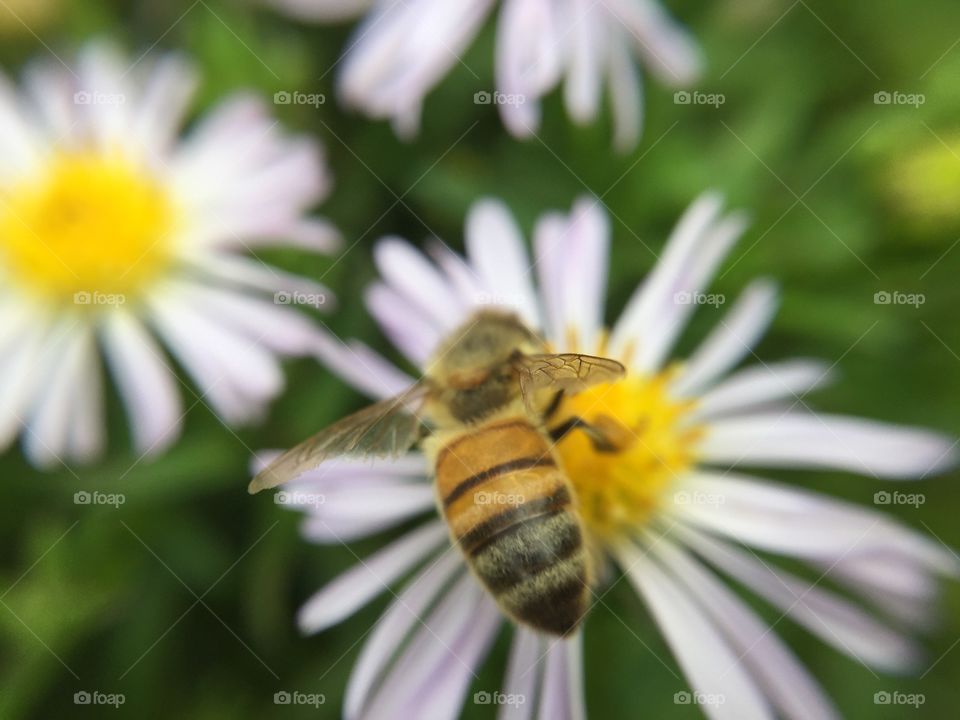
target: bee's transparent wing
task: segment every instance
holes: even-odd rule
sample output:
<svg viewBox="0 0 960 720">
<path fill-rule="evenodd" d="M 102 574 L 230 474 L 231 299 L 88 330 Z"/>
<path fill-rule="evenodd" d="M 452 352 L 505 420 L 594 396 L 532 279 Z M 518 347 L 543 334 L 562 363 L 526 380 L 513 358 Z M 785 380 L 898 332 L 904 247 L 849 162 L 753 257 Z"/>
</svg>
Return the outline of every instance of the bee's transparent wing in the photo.
<svg viewBox="0 0 960 720">
<path fill-rule="evenodd" d="M 547 354 L 525 355 L 518 358 L 513 362 L 519 374 L 521 392 L 529 410 L 538 390 L 545 389 L 553 389 L 570 393 L 575 393 L 597 384 L 615 381 L 623 377 L 626 371 L 622 364 L 612 359 L 573 353 Z"/>
<path fill-rule="evenodd" d="M 287 451 L 257 475 L 249 485 L 249 492 L 254 493 L 282 484 L 315 467 L 325 460 L 343 455 L 378 457 L 396 457 L 407 451 L 423 436 L 423 426 L 417 414 L 427 391 L 426 385 L 419 384 L 397 397 L 379 402 L 358 411 L 336 422 L 305 441 Z"/>
</svg>

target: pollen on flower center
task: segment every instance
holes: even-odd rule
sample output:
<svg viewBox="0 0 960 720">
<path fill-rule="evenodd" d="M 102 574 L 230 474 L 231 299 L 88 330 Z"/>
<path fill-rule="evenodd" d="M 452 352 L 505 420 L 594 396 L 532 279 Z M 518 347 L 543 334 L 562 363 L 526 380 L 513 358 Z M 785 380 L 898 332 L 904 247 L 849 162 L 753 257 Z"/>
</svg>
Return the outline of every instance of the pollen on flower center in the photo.
<svg viewBox="0 0 960 720">
<path fill-rule="evenodd" d="M 695 403 L 673 399 L 667 392 L 667 382 L 672 373 L 668 371 L 652 377 L 629 376 L 615 383 L 598 385 L 566 399 L 558 412 L 562 419 L 577 417 L 597 428 L 610 442 L 610 447 L 601 447 L 583 430 L 572 430 L 556 445 L 564 469 L 573 484 L 581 513 L 589 531 L 600 539 L 613 539 L 630 533 L 644 523 L 662 500 L 668 485 L 694 462 L 696 444 L 702 434 L 702 428 L 682 422 Z"/>
<path fill-rule="evenodd" d="M 116 154 L 66 153 L 55 156 L 39 175 L 0 191 L 0 258 L 14 281 L 47 300 L 66 303 L 97 294 L 130 298 L 169 266 L 171 255 L 169 238 L 175 222 L 174 204 L 166 191 L 148 172 Z"/>
</svg>

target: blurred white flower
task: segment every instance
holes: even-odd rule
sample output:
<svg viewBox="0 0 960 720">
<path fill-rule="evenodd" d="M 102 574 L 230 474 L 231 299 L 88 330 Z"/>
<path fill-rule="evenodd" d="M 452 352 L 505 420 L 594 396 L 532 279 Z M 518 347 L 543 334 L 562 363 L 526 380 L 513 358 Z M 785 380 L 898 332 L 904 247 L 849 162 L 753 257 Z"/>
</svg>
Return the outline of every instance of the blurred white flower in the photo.
<svg viewBox="0 0 960 720">
<path fill-rule="evenodd" d="M 329 182 L 317 144 L 284 134 L 260 100 L 240 94 L 223 102 L 182 140 L 177 136 L 198 80 L 190 64 L 170 54 L 153 64 L 129 61 L 99 42 L 84 48 L 74 69 L 48 62 L 28 67 L 21 90 L 0 75 L 0 378 L 0 449 L 5 448 L 23 431 L 25 451 L 33 463 L 46 466 L 59 459 L 84 461 L 98 455 L 105 441 L 100 355 L 106 359 L 130 418 L 133 438 L 140 453 L 157 453 L 177 437 L 184 409 L 176 376 L 148 328 L 153 329 L 196 382 L 202 397 L 229 424 L 255 418 L 284 383 L 277 355 L 306 352 L 315 333 L 309 321 L 290 308 L 277 306 L 274 292 L 285 291 L 279 302 L 306 297 L 326 300 L 326 289 L 258 262 L 252 249 L 284 243 L 322 252 L 333 250 L 339 239 L 329 224 L 304 213 L 325 195 Z"/>
<path fill-rule="evenodd" d="M 549 213 L 536 225 L 532 264 L 516 224 L 502 203 L 484 200 L 473 208 L 466 225 L 466 260 L 437 243 L 431 261 L 401 239 L 383 239 L 375 251 L 382 278 L 367 292 L 367 306 L 396 346 L 420 368 L 445 336 L 481 304 L 505 305 L 542 332 L 556 350 L 595 353 L 620 359 L 630 370 L 624 380 L 570 396 L 560 410 L 619 430 L 625 441 L 616 452 L 599 452 L 583 433 L 569 433 L 554 448 L 572 483 L 587 532 L 605 554 L 604 583 L 593 590 L 598 603 L 608 587 L 626 577 L 644 601 L 695 694 L 678 687 L 664 689 L 716 718 L 833 718 L 838 713 L 819 685 L 767 623 L 725 581 L 734 580 L 840 652 L 874 669 L 897 673 L 915 668 L 922 653 L 910 636 L 932 620 L 938 575 L 958 576 L 960 563 L 947 548 L 878 511 L 742 473 L 747 468 L 815 468 L 859 473 L 883 480 L 921 478 L 954 465 L 953 440 L 932 432 L 809 410 L 800 396 L 826 382 L 830 366 L 817 360 L 795 359 L 733 368 L 750 356 L 774 314 L 778 292 L 768 280 L 755 281 L 727 310 L 724 296 L 705 292 L 713 275 L 745 227 L 741 214 L 723 215 L 721 199 L 709 193 L 692 205 L 675 229 L 658 262 L 608 332 L 603 323 L 610 233 L 606 214 L 592 198 L 580 200 L 569 215 Z M 423 522 L 324 587 L 301 609 L 299 627 L 311 634 L 340 622 L 409 573 L 415 572 L 365 640 L 346 695 L 346 718 L 418 717 L 455 718 L 478 667 L 506 619 L 464 563 L 437 511 L 435 494 L 423 456 L 412 454 L 395 462 L 340 459 L 323 464 L 285 486 L 292 505 L 308 513 L 303 532 L 316 543 L 345 543 L 421 518 Z M 562 641 L 517 626 L 501 695 L 501 716 L 583 718 L 581 635 Z M 377 399 L 398 394 L 414 380 L 355 340 L 339 352 L 329 349 L 327 361 L 343 378 Z M 722 315 L 696 351 L 682 363 L 668 363 L 675 341 L 699 305 Z M 802 562 L 812 574 L 782 570 L 766 554 Z"/>
<path fill-rule="evenodd" d="M 608 91 L 615 121 L 615 146 L 626 151 L 638 142 L 642 126 L 642 91 L 635 56 L 662 82 L 674 87 L 689 84 L 700 74 L 700 50 L 684 29 L 677 25 L 656 0 L 503 0 L 497 23 L 495 70 L 497 88 L 478 94 L 473 102 L 497 105 L 506 126 L 515 137 L 528 138 L 540 127 L 540 99 L 562 84 L 567 110 L 576 123 L 585 124 L 596 120 L 604 92 Z M 495 5 L 495 0 L 268 0 L 296 17 L 316 21 L 329 21 L 369 12 L 350 42 L 341 70 L 340 83 L 343 99 L 375 117 L 391 119 L 401 136 L 416 132 L 425 95 L 458 63 Z"/>
</svg>

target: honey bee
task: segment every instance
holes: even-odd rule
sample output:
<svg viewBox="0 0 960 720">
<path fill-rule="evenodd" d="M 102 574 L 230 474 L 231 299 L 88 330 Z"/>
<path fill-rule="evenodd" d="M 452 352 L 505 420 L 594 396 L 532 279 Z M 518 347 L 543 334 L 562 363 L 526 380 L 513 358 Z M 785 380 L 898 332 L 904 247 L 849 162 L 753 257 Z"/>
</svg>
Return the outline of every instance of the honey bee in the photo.
<svg viewBox="0 0 960 720">
<path fill-rule="evenodd" d="M 468 565 L 507 616 L 538 631 L 563 637 L 577 628 L 587 609 L 594 576 L 591 554 L 571 483 L 561 468 L 552 446 L 567 433 L 576 430 L 586 432 L 599 450 L 611 449 L 601 430 L 577 418 L 555 419 L 564 397 L 595 384 L 615 381 L 625 373 L 622 365 L 614 360 L 579 354 L 552 354 L 544 340 L 512 314 L 486 310 L 476 313 L 444 341 L 428 365 L 424 378 L 398 397 L 376 403 L 337 422 L 279 457 L 251 481 L 250 493 L 279 485 L 337 455 L 396 457 L 419 443 L 433 466 L 437 505 Z"/>
</svg>

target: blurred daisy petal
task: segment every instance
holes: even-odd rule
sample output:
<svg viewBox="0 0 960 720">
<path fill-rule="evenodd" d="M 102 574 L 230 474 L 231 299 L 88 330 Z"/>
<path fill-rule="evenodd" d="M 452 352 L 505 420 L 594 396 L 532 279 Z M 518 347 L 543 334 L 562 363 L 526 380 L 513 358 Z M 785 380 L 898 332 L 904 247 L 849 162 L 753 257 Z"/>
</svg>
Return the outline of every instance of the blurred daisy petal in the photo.
<svg viewBox="0 0 960 720">
<path fill-rule="evenodd" d="M 626 545 L 619 549 L 618 557 L 629 579 L 643 597 L 694 690 L 707 698 L 701 707 L 712 718 L 737 720 L 743 718 L 765 718 L 774 717 L 755 685 L 739 663 L 737 657 L 707 617 L 705 613 L 682 588 L 639 549 Z M 711 698 L 723 700 L 710 702 Z"/>
<path fill-rule="evenodd" d="M 454 573 L 464 571 L 462 560 L 449 551 L 416 576 L 402 591 L 390 605 L 365 641 L 347 686 L 344 715 L 347 719 L 359 718 L 368 701 L 372 690 L 397 649 L 412 630 L 425 622 L 422 618 Z"/>
<path fill-rule="evenodd" d="M 450 331 L 463 319 L 459 306 L 459 298 L 434 266 L 422 254 L 407 243 L 397 238 L 387 238 L 380 241 L 375 248 L 374 259 L 381 274 L 391 286 L 417 308 L 418 314 L 428 316 L 443 331 Z"/>
<path fill-rule="evenodd" d="M 551 639 L 544 661 L 543 683 L 539 713 L 540 720 L 584 720 L 586 713 L 584 705 L 582 682 L 583 673 L 581 635 L 577 634 L 571 639 Z"/>
<path fill-rule="evenodd" d="M 524 320 L 535 326 L 540 326 L 539 310 L 531 282 L 532 266 L 519 230 L 508 209 L 499 201 L 485 200 L 474 204 L 467 219 L 465 242 L 469 259 L 491 294 L 489 302 L 514 309 Z"/>
<path fill-rule="evenodd" d="M 745 368 L 718 382 L 700 397 L 692 419 L 705 419 L 738 413 L 780 400 L 787 400 L 792 402 L 800 396 L 831 381 L 831 368 L 827 363 L 815 360 L 798 359 L 774 363 L 766 363 Z"/>
<path fill-rule="evenodd" d="M 121 313 L 113 316 L 103 325 L 102 334 L 106 357 L 130 418 L 135 445 L 139 453 L 156 453 L 164 449 L 176 437 L 181 423 L 182 403 L 174 375 L 163 359 L 162 351 L 140 323 L 131 316 Z"/>
<path fill-rule="evenodd" d="M 737 654 L 737 662 L 744 663 L 763 686 L 767 695 L 785 718 L 839 718 L 838 713 L 819 685 L 768 625 L 716 577 L 696 561 L 668 540 L 648 535 L 649 546 L 665 566 L 669 567 L 724 634 Z"/>
<path fill-rule="evenodd" d="M 425 618 L 395 662 L 363 714 L 370 717 L 391 716 L 411 717 L 423 712 L 423 717 L 440 718 L 457 718 L 467 686 L 474 675 L 475 665 L 492 640 L 500 621 L 494 605 L 470 575 L 463 575 Z"/>
<path fill-rule="evenodd" d="M 916 667 L 922 656 L 918 647 L 911 641 L 872 618 L 849 601 L 785 571 L 773 568 L 756 557 L 716 538 L 710 538 L 684 527 L 678 527 L 677 532 L 688 545 L 717 567 L 748 587 L 825 642 L 857 661 L 889 672 L 902 673 Z"/>
<path fill-rule="evenodd" d="M 427 94 L 458 64 L 493 9 L 499 6 L 495 40 L 496 89 L 482 92 L 474 101 L 478 105 L 496 104 L 507 129 L 516 137 L 527 138 L 538 134 L 541 117 L 541 98 L 562 84 L 568 113 L 575 122 L 582 124 L 596 119 L 607 80 L 611 86 L 615 118 L 615 146 L 624 152 L 638 143 L 642 114 L 638 60 L 669 85 L 687 84 L 699 76 L 702 63 L 697 43 L 653 0 L 502 0 L 407 0 L 403 2 L 359 0 L 267 0 L 278 9 L 300 19 L 329 22 L 351 17 L 368 5 L 370 9 L 346 46 L 338 80 L 342 100 L 373 117 L 389 119 L 400 138 L 409 138 L 418 131 L 422 105 Z"/>
<path fill-rule="evenodd" d="M 763 280 L 751 283 L 726 316 L 718 324 L 685 365 L 682 376 L 673 387 L 674 392 L 683 395 L 699 394 L 736 365 L 739 361 L 750 353 L 763 335 L 774 315 L 777 304 L 777 286 Z"/>
<path fill-rule="evenodd" d="M 517 698 L 517 702 L 501 704 L 498 713 L 498 720 L 529 720 L 535 710 L 532 700 L 535 696 L 539 668 L 543 655 L 541 639 L 539 635 L 518 625 L 514 632 L 509 659 L 503 684 L 503 692 L 505 696 Z"/>
<path fill-rule="evenodd" d="M 927 476 L 942 471 L 955 463 L 955 443 L 945 436 L 918 429 L 849 417 L 789 412 L 750 415 L 713 422 L 700 450 L 706 462 L 739 467 L 748 466 L 819 468 L 837 469 L 871 476 L 881 479 L 907 479 Z"/>
<path fill-rule="evenodd" d="M 298 615 L 298 625 L 304 633 L 315 633 L 341 621 L 355 612 L 375 597 L 388 589 L 390 585 L 439 547 L 448 537 L 447 529 L 441 522 L 437 521 L 424 525 L 384 548 L 332 581 L 309 600 L 301 609 Z"/>
</svg>

